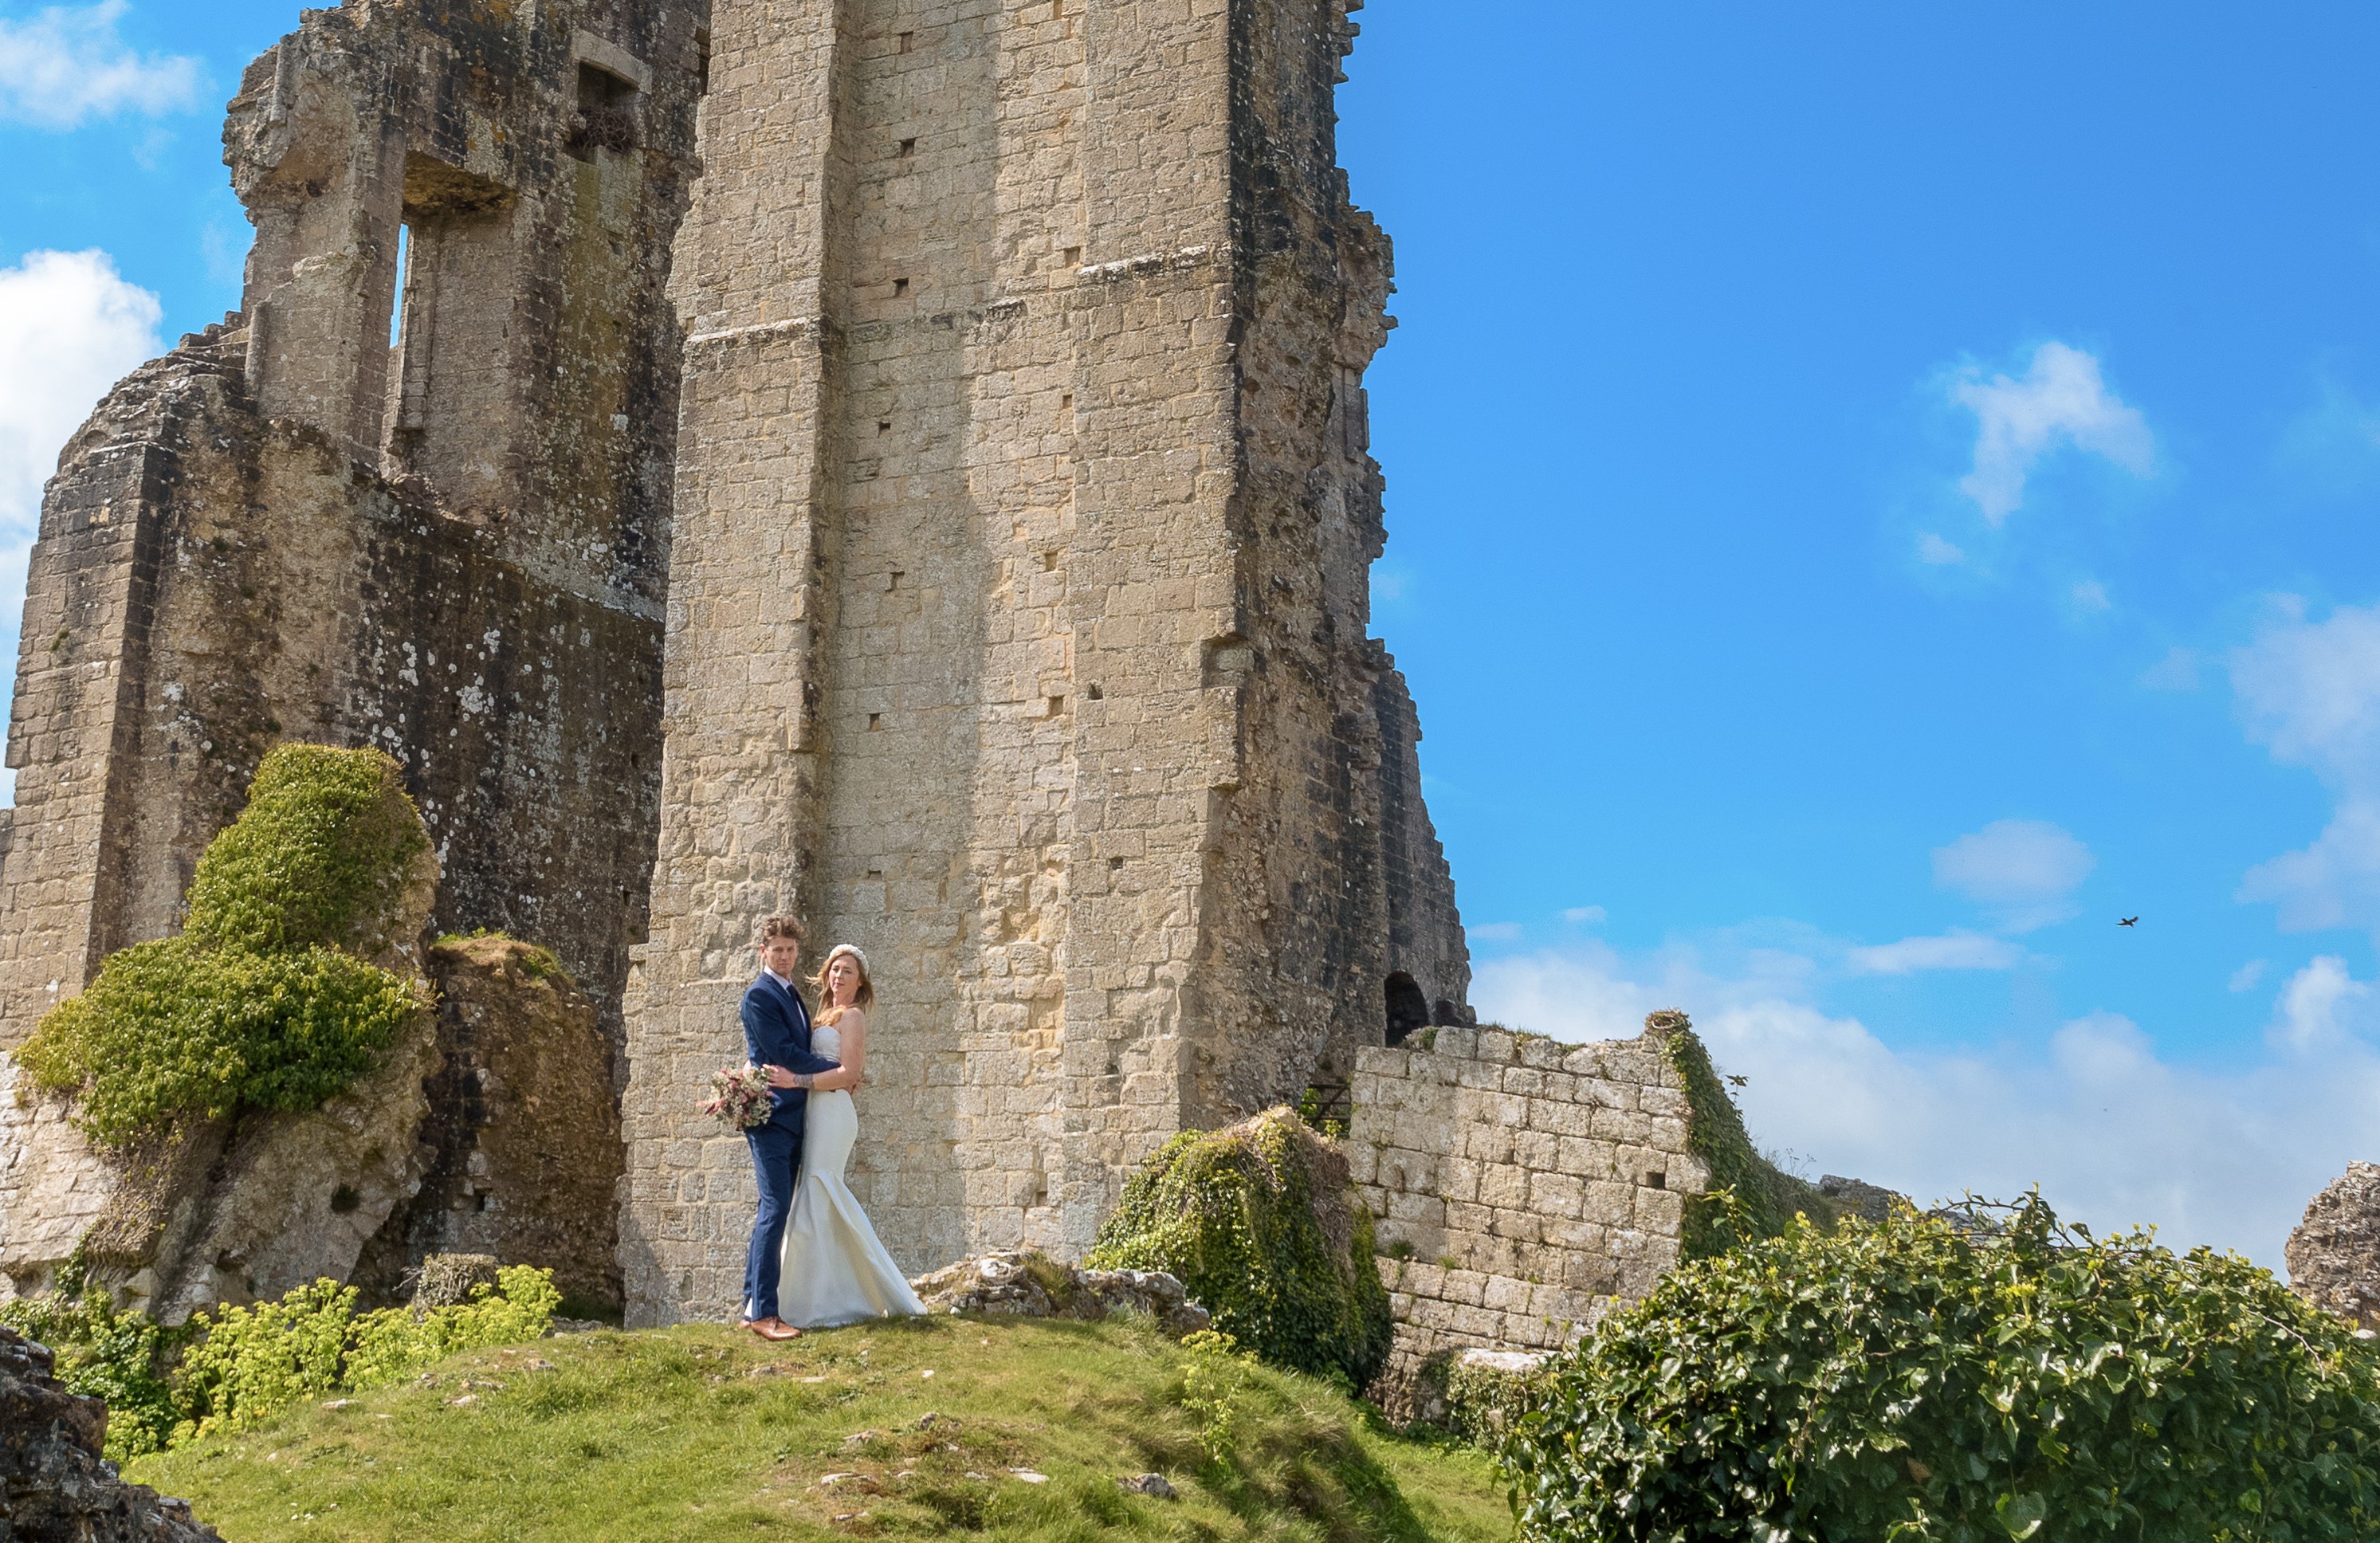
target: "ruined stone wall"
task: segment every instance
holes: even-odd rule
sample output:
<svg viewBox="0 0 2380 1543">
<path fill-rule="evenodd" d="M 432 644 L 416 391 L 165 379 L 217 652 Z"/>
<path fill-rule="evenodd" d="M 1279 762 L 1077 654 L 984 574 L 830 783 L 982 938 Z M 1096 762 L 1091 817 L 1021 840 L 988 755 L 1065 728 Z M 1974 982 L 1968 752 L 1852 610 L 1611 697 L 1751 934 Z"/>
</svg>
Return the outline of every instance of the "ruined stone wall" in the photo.
<svg viewBox="0 0 2380 1543">
<path fill-rule="evenodd" d="M 21 1040 L 50 1004 L 79 990 L 108 951 L 171 931 L 196 857 L 237 810 L 262 751 L 284 739 L 381 745 L 401 760 L 446 865 L 437 917 L 446 928 L 496 927 L 546 942 L 612 1005 L 641 922 L 659 782 L 659 674 L 679 336 L 663 286 L 688 178 L 701 55 L 692 13 L 654 0 L 591 0 L 524 7 L 456 0 L 357 0 L 318 12 L 247 71 L 226 123 L 226 159 L 257 231 L 241 311 L 128 379 L 69 446 L 45 498 L 8 742 L 22 832 L 0 872 L 0 1046 Z"/>
<path fill-rule="evenodd" d="M 751 1183 L 743 1147 L 692 1112 L 710 1070 L 735 1056 L 752 921 L 780 908 L 808 918 L 814 955 L 846 939 L 869 950 L 880 992 L 854 1182 L 897 1259 L 914 1270 L 1020 1244 L 1079 1252 L 1114 1200 L 1124 1168 L 1181 1126 L 1227 1122 L 1350 1068 L 1358 1045 L 1381 1042 L 1390 940 L 1387 762 L 1378 700 L 1385 661 L 1366 641 L 1366 567 L 1380 547 L 1379 479 L 1365 447 L 1360 373 L 1385 334 L 1386 245 L 1347 201 L 1332 143 L 1331 89 L 1349 38 L 1345 0 L 717 0 L 700 181 L 675 280 L 688 336 L 665 675 L 666 764 L 650 941 L 630 987 L 629 1187 L 623 1238 L 632 1320 L 731 1311 L 741 1279 Z M 1407 868 L 1416 962 L 1459 1001 L 1467 974 L 1445 872 Z M 1399 796 L 1401 829 L 1427 829 L 1415 797 Z"/>
<path fill-rule="evenodd" d="M 1358 1186 L 1378 1219 L 1377 1234 L 1398 1330 L 1390 1377 L 1406 1376 L 1438 1353 L 1466 1348 L 1547 1349 L 1569 1343 L 1614 1301 L 1641 1298 L 1678 1259 L 1685 1198 L 1707 1187 L 1707 1167 L 1690 1152 L 1688 1096 L 1656 1029 L 1636 1040 L 1574 1045 L 1500 1030 L 1441 1027 L 1396 1048 L 1360 1051 L 1354 1082 L 1354 1116 L 1346 1142 Z"/>
</svg>

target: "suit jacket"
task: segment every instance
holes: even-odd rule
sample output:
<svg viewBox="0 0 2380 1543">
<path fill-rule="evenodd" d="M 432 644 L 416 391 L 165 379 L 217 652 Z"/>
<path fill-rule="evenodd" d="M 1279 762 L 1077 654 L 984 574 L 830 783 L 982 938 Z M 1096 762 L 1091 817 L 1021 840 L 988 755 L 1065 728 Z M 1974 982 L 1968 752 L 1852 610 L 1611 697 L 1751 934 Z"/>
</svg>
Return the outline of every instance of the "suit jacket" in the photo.
<svg viewBox="0 0 2380 1543">
<path fill-rule="evenodd" d="M 841 1063 L 813 1054 L 808 1011 L 799 995 L 764 971 L 746 991 L 740 1011 L 750 1059 L 754 1065 L 777 1065 L 794 1073 L 813 1075 L 837 1069 Z M 799 1132 L 806 1110 L 807 1089 L 771 1089 L 774 1111 L 771 1123 Z"/>
</svg>

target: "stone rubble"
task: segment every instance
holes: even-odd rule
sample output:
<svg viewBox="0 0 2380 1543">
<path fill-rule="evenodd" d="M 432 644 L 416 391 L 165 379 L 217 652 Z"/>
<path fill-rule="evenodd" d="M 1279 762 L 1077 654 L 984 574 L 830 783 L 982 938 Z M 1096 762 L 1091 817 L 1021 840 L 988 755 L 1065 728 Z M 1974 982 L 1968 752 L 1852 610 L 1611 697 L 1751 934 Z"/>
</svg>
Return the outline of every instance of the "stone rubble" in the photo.
<svg viewBox="0 0 2380 1543">
<path fill-rule="evenodd" d="M 0 1325 L 0 1539 L 7 1543 L 223 1543 L 215 1529 L 195 1523 L 187 1502 L 119 1479 L 115 1465 L 103 1457 L 108 1415 L 101 1401 L 70 1394 L 55 1380 L 51 1351 Z"/>
<path fill-rule="evenodd" d="M 2380 1331 L 2380 1164 L 2352 1160 L 2344 1174 L 2315 1197 L 2286 1245 L 2284 1257 L 2292 1287 L 2307 1300 L 2368 1331 Z"/>
<path fill-rule="evenodd" d="M 1030 1251 L 998 1254 L 961 1262 L 917 1278 L 910 1283 L 930 1311 L 1098 1321 L 1121 1311 L 1147 1316 L 1176 1340 L 1209 1328 L 1211 1319 L 1206 1309 L 1187 1301 L 1182 1282 L 1163 1271 L 1085 1270 Z"/>
</svg>

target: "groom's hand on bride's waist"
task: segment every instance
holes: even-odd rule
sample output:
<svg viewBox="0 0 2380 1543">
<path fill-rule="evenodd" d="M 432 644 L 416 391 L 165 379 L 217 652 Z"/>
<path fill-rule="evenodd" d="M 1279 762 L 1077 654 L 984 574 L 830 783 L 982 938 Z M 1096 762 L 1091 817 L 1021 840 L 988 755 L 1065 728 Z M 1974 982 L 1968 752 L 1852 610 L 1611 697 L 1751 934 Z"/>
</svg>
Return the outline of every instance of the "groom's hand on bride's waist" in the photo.
<svg viewBox="0 0 2380 1543">
<path fill-rule="evenodd" d="M 797 1074 L 771 1063 L 763 1068 L 768 1076 L 769 1084 L 772 1088 L 807 1090 L 812 1087 L 817 1074 Z M 840 1069 L 840 1063 L 828 1064 L 828 1070 Z"/>
</svg>

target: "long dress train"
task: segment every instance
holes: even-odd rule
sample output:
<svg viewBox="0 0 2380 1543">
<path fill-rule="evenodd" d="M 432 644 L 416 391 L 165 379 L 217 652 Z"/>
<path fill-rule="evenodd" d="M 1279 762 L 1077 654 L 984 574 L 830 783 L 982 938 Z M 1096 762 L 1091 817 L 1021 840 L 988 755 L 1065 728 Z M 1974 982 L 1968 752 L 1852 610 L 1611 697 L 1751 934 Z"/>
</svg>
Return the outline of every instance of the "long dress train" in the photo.
<svg viewBox="0 0 2380 1543">
<path fill-rule="evenodd" d="M 844 1172 L 858 1133 L 856 1107 L 848 1090 L 811 1091 L 808 1100 L 801 1170 L 784 1240 L 780 1304 L 783 1321 L 804 1329 L 832 1327 L 897 1315 L 922 1315 L 926 1309 L 881 1244 L 863 1209 L 846 1185 Z M 840 1056 L 839 1037 L 831 1026 L 813 1029 L 813 1050 L 829 1059 Z"/>
</svg>

